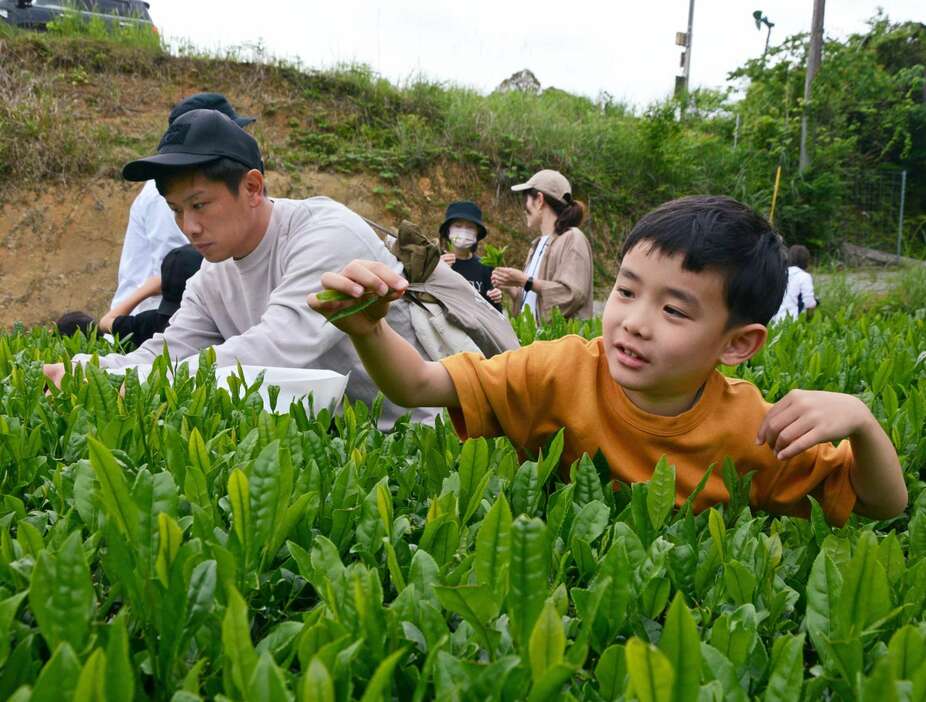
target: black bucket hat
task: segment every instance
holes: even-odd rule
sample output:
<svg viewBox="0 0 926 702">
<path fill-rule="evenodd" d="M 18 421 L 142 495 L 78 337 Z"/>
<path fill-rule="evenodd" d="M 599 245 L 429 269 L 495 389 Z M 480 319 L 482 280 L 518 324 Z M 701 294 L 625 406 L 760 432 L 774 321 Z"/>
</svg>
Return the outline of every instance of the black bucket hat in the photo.
<svg viewBox="0 0 926 702">
<path fill-rule="evenodd" d="M 130 181 L 144 181 L 154 179 L 167 169 L 191 167 L 208 163 L 224 157 L 238 162 L 249 168 L 265 171 L 257 141 L 225 114 L 211 109 L 196 109 L 181 115 L 172 122 L 160 141 L 157 155 L 132 161 L 123 168 L 123 177 Z"/>
<path fill-rule="evenodd" d="M 220 93 L 196 93 L 178 102 L 172 109 L 168 118 L 168 123 L 172 124 L 177 118 L 186 113 L 198 109 L 210 109 L 223 113 L 241 127 L 247 126 L 255 122 L 256 118 L 239 116 L 226 97 Z"/>
<path fill-rule="evenodd" d="M 188 280 L 199 270 L 203 260 L 202 255 L 191 245 L 185 245 L 171 250 L 165 256 L 161 265 L 161 281 L 162 299 L 157 312 L 163 315 L 171 315 L 179 309 L 183 294 Z"/>
<path fill-rule="evenodd" d="M 446 237 L 450 223 L 455 220 L 463 220 L 471 222 L 476 225 L 478 230 L 477 241 L 481 240 L 487 236 L 487 230 L 482 220 L 482 212 L 478 205 L 470 201 L 458 201 L 450 204 L 446 209 L 444 222 L 440 225 L 439 232 L 442 237 Z"/>
</svg>

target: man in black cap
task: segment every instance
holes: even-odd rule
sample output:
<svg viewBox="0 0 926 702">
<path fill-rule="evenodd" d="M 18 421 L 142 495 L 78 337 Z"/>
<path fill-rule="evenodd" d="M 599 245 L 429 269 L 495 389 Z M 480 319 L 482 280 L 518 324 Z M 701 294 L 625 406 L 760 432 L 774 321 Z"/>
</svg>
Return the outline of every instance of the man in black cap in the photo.
<svg viewBox="0 0 926 702">
<path fill-rule="evenodd" d="M 173 213 L 158 192 L 153 181 L 147 181 L 131 207 L 119 266 L 117 289 L 110 305 L 112 309 L 123 308 L 127 302 L 134 299 L 139 302 L 133 311 L 137 313 L 149 310 L 157 310 L 160 303 L 160 291 L 152 288 L 151 279 L 159 276 L 162 261 L 168 252 L 187 243 L 187 239 L 177 226 Z M 238 115 L 225 96 L 217 93 L 198 93 L 183 99 L 172 108 L 168 118 L 168 124 L 172 123 L 180 116 L 194 109 L 209 109 L 221 112 L 243 127 L 250 125 L 256 119 Z M 150 296 L 139 297 L 143 292 L 152 292 Z"/>
<path fill-rule="evenodd" d="M 163 259 L 160 275 L 149 278 L 135 292 L 101 318 L 98 326 L 101 331 L 118 335 L 121 341 L 130 338 L 132 345 L 138 346 L 167 328 L 170 318 L 179 308 L 187 282 L 200 268 L 203 257 L 193 246 L 187 244 L 170 251 Z M 155 296 L 162 296 L 157 308 L 137 312 L 138 303 Z"/>
<path fill-rule="evenodd" d="M 200 351 L 212 346 L 219 366 L 246 364 L 272 367 L 323 368 L 350 375 L 346 392 L 350 398 L 372 403 L 378 392 L 347 337 L 306 305 L 306 296 L 321 289 L 320 278 L 324 271 L 338 270 L 355 258 L 380 262 L 399 272 L 404 268 L 362 218 L 344 206 L 322 196 L 304 200 L 270 199 L 265 194 L 262 156 L 256 141 L 223 113 L 201 109 L 188 112 L 175 119 L 161 139 L 157 155 L 127 163 L 122 173 L 127 180 L 154 180 L 189 242 L 205 259 L 198 274 L 191 278 L 168 328 L 131 353 L 100 356 L 101 367 L 116 368 L 150 363 L 166 348 L 174 361 L 196 358 Z M 404 299 L 390 308 L 389 324 L 422 353 L 426 353 L 413 322 L 413 304 Z M 486 305 L 463 280 L 442 264 L 444 273 L 477 305 Z M 443 354 L 463 350 L 479 350 L 472 337 L 464 335 L 451 342 Z M 407 411 L 387 401 L 383 407 L 382 424 L 390 425 Z M 45 366 L 45 373 L 56 386 L 66 372 L 60 363 Z M 420 407 L 412 413 L 414 419 L 430 421 L 438 410 Z M 511 332 L 506 348 L 516 346 L 517 340 Z M 73 362 L 86 363 L 90 357 L 78 354 Z"/>
</svg>

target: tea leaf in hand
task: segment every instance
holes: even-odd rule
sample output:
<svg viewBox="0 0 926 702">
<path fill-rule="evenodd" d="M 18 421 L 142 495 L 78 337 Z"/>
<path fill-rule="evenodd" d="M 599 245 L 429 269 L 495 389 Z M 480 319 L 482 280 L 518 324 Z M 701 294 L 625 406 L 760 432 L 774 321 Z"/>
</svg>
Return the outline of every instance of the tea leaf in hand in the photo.
<svg viewBox="0 0 926 702">
<path fill-rule="evenodd" d="M 362 311 L 369 307 L 380 299 L 380 297 L 376 295 L 372 295 L 367 299 L 363 300 L 359 303 L 340 310 L 327 319 L 327 323 L 332 323 Z"/>
</svg>

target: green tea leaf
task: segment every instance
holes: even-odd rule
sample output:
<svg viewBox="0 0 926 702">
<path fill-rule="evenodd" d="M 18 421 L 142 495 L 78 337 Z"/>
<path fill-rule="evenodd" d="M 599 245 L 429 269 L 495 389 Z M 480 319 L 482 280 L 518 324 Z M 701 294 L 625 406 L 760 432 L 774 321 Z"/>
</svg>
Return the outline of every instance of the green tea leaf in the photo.
<svg viewBox="0 0 926 702">
<path fill-rule="evenodd" d="M 250 637 L 250 625 L 248 619 L 246 603 L 236 589 L 229 587 L 227 595 L 228 603 L 222 625 L 222 642 L 230 676 L 242 696 L 248 696 L 248 684 L 257 665 L 257 656 Z"/>
<path fill-rule="evenodd" d="M 598 690 L 603 699 L 609 702 L 616 700 L 623 694 L 627 675 L 627 664 L 625 650 L 625 646 L 620 644 L 613 644 L 603 651 L 595 668 L 595 676 L 598 682 Z"/>
<path fill-rule="evenodd" d="M 69 643 L 63 642 L 57 646 L 52 656 L 42 669 L 34 686 L 30 702 L 56 702 L 73 699 L 81 672 L 81 665 Z"/>
<path fill-rule="evenodd" d="M 497 593 L 498 599 L 503 600 L 508 590 L 508 578 L 511 555 L 511 538 L 512 514 L 504 494 L 500 494 L 487 513 L 481 524 L 476 538 L 474 567 L 478 584 L 486 586 L 490 591 Z"/>
<path fill-rule="evenodd" d="M 335 697 L 333 681 L 328 670 L 318 657 L 314 657 L 311 662 L 302 680 L 302 702 L 335 702 Z"/>
<path fill-rule="evenodd" d="M 522 514 L 512 523 L 510 589 L 508 599 L 508 610 L 511 621 L 512 636 L 522 650 L 527 651 L 530 636 L 537 618 L 544 606 L 548 590 L 547 579 L 548 573 L 549 546 L 546 525 L 537 518 L 529 519 Z"/>
<path fill-rule="evenodd" d="M 625 650 L 626 664 L 629 672 L 632 689 L 640 702 L 671 702 L 675 683 L 675 674 L 669 661 L 659 649 L 633 636 L 627 643 Z"/>
<path fill-rule="evenodd" d="M 656 464 L 653 474 L 648 484 L 646 504 L 649 518 L 654 529 L 658 531 L 664 523 L 675 503 L 675 485 L 676 473 L 674 465 L 669 465 L 665 455 L 663 455 Z"/>
<path fill-rule="evenodd" d="M 87 441 L 91 462 L 100 486 L 100 498 L 108 517 L 113 520 L 122 534 L 133 544 L 137 538 L 137 527 L 139 519 L 137 507 L 131 498 L 128 486 L 122 469 L 113 457 L 109 449 L 89 435 Z"/>
<path fill-rule="evenodd" d="M 674 671 L 674 679 L 671 699 L 675 702 L 693 702 L 697 700 L 701 674 L 701 666 L 700 643 L 697 626 L 680 593 L 677 593 L 667 615 L 659 647 Z"/>
<path fill-rule="evenodd" d="M 95 649 L 84 665 L 79 676 L 73 699 L 89 702 L 107 702 L 106 685 L 106 678 L 107 662 L 105 652 L 101 649 Z"/>
<path fill-rule="evenodd" d="M 401 648 L 382 660 L 374 673 L 361 698 L 361 702 L 380 702 L 390 686 L 393 678 L 394 670 L 398 663 L 407 652 L 407 648 Z"/>
<path fill-rule="evenodd" d="M 763 698 L 764 702 L 789 702 L 800 699 L 803 682 L 803 652 L 804 634 L 795 636 L 789 635 L 777 638 L 774 643 L 769 680 Z"/>
<path fill-rule="evenodd" d="M 547 671 L 553 667 L 563 662 L 566 640 L 562 620 L 552 601 L 548 598 L 535 624 L 529 640 L 529 655 L 533 680 L 537 684 Z"/>
</svg>

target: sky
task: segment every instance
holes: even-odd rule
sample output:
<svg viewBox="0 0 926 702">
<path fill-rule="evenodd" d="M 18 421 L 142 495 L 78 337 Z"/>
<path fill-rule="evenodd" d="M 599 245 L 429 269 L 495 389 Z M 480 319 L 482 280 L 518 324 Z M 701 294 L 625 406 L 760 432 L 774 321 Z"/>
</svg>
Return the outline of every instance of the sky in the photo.
<svg viewBox="0 0 926 702">
<path fill-rule="evenodd" d="M 322 68 L 350 62 L 365 63 L 393 82 L 403 83 L 418 76 L 489 92 L 514 72 L 529 67 L 545 87 L 552 86 L 594 98 L 603 92 L 640 108 L 671 93 L 679 66 L 681 48 L 675 45 L 675 32 L 686 30 L 690 0 L 535 0 L 531 4 L 498 0 L 398 0 L 380 3 L 346 0 L 150 0 L 152 17 L 166 39 L 213 51 L 260 44 L 269 56 L 300 61 L 305 67 Z M 758 8 L 775 24 L 771 36 L 772 46 L 794 33 L 809 31 L 814 0 L 695 0 L 690 77 L 692 87 L 722 87 L 730 71 L 762 53 L 766 29 L 757 30 L 751 13 Z M 862 31 L 880 6 L 893 21 L 911 20 L 926 21 L 923 0 L 830 0 L 825 15 L 825 32 L 835 38 Z"/>
</svg>

